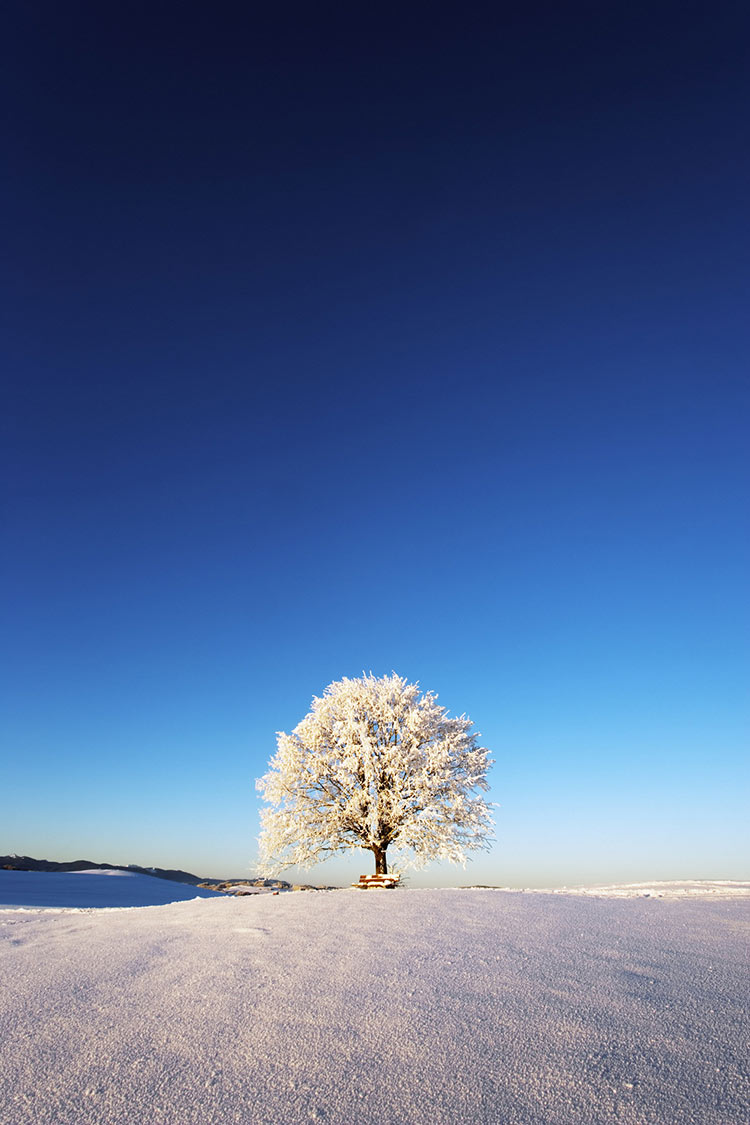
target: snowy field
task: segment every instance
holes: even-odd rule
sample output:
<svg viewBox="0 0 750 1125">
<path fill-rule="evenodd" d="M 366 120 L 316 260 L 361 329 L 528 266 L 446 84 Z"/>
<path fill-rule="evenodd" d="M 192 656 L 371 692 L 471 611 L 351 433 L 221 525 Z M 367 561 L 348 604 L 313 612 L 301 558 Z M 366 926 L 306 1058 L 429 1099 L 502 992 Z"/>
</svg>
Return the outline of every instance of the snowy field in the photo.
<svg viewBox="0 0 750 1125">
<path fill-rule="evenodd" d="M 3 907 L 96 908 L 154 906 L 192 899 L 221 897 L 218 892 L 128 871 L 92 869 L 75 872 L 25 872 L 0 870 L 0 911 Z"/>
<path fill-rule="evenodd" d="M 747 999 L 749 898 L 701 895 L 607 897 L 480 890 L 406 890 L 364 893 L 347 891 L 198 899 L 133 909 L 0 909 L 0 1041 L 0 1122 L 4 1125 L 294 1125 L 320 1121 L 330 1125 L 582 1125 L 615 1122 L 630 1125 L 746 1125 L 750 1118 Z M 96 882 L 124 886 L 128 879 L 84 875 Z M 170 883 L 171 893 L 197 893 Z"/>
<path fill-rule="evenodd" d="M 722 880 L 711 881 L 702 879 L 701 881 L 662 881 L 642 883 L 618 884 L 555 888 L 543 892 L 525 890 L 517 893 L 544 893 L 618 898 L 637 897 L 682 898 L 686 897 L 699 898 L 727 898 L 750 897 L 750 882 Z"/>
</svg>

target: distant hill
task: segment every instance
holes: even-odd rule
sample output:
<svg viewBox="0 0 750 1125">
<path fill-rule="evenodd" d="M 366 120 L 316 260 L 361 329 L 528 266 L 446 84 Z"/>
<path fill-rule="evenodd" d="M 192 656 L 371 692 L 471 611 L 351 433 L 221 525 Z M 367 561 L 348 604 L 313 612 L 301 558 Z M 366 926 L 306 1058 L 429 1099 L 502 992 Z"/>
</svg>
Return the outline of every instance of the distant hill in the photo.
<svg viewBox="0 0 750 1125">
<path fill-rule="evenodd" d="M 234 887 L 253 886 L 287 888 L 291 885 L 283 880 L 257 879 L 253 880 L 245 878 L 229 880 L 205 878 L 180 870 L 153 868 L 146 868 L 136 865 L 117 865 L 95 862 L 84 859 L 66 862 L 40 860 L 27 856 L 9 855 L 0 857 L 0 870 L 6 870 L 73 873 L 79 871 L 96 869 L 103 870 L 117 870 L 140 874 L 206 889 L 213 889 L 226 893 L 233 893 Z"/>
<path fill-rule="evenodd" d="M 117 865 L 95 862 L 84 859 L 67 862 L 61 862 L 35 859 L 27 856 L 8 855 L 10 856 L 0 856 L 0 869 L 25 871 L 60 872 L 73 872 L 93 869 L 130 871 L 135 873 L 195 886 L 202 884 L 217 883 L 221 880 L 209 880 L 181 870 L 167 870 L 159 868 L 146 868 L 136 865 Z"/>
</svg>

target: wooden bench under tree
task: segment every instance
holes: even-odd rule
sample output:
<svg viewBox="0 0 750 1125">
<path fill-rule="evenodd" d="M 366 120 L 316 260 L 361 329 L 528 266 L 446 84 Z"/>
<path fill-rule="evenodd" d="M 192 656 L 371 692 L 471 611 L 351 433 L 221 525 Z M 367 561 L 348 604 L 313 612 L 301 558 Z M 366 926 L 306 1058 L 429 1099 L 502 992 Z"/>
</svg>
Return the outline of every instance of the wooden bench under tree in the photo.
<svg viewBox="0 0 750 1125">
<path fill-rule="evenodd" d="M 400 875 L 384 875 L 377 874 L 373 875 L 361 875 L 357 883 L 352 884 L 352 887 L 365 890 L 370 889 L 395 889 L 398 884 L 400 879 Z"/>
</svg>

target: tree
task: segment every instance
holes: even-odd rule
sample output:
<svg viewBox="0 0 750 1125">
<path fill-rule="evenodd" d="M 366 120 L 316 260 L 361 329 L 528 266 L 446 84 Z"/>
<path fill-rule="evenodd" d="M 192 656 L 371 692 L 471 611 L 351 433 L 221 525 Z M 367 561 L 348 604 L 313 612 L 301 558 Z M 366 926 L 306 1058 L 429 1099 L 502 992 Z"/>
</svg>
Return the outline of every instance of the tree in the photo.
<svg viewBox="0 0 750 1125">
<path fill-rule="evenodd" d="M 384 677 L 367 676 L 333 682 L 291 733 L 278 732 L 278 747 L 266 774 L 255 783 L 264 800 L 274 807 L 262 811 L 258 870 L 269 875 L 293 865 L 308 867 L 339 850 L 362 848 L 374 852 L 376 874 L 387 874 L 387 851 L 391 847 L 408 853 L 401 866 L 420 867 L 433 858 L 466 864 L 466 852 L 487 846 L 492 823 L 489 806 L 474 790 L 487 790 L 488 751 L 478 745 L 479 733 L 471 733 L 472 721 L 465 716 L 450 718 L 433 693 L 426 693 L 395 674 Z"/>
</svg>

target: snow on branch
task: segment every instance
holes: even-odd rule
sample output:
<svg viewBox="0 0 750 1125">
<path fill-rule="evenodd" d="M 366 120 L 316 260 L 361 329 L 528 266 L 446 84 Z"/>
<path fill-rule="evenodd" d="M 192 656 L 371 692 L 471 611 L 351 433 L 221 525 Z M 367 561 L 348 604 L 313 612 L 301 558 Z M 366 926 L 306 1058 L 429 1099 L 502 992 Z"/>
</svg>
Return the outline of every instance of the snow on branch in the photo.
<svg viewBox="0 0 750 1125">
<path fill-rule="evenodd" d="M 466 865 L 467 852 L 488 846 L 492 823 L 489 805 L 477 792 L 488 790 L 489 750 L 478 746 L 479 733 L 472 733 L 472 721 L 464 715 L 452 719 L 433 693 L 425 692 L 395 674 L 384 677 L 365 676 L 333 682 L 291 733 L 278 732 L 276 752 L 265 775 L 255 785 L 270 807 L 262 811 L 258 871 L 269 875 L 291 865 L 308 867 L 340 850 L 364 848 L 374 852 L 377 872 L 385 872 L 388 847 L 400 852 L 399 867 L 418 867 L 438 858 Z"/>
</svg>

